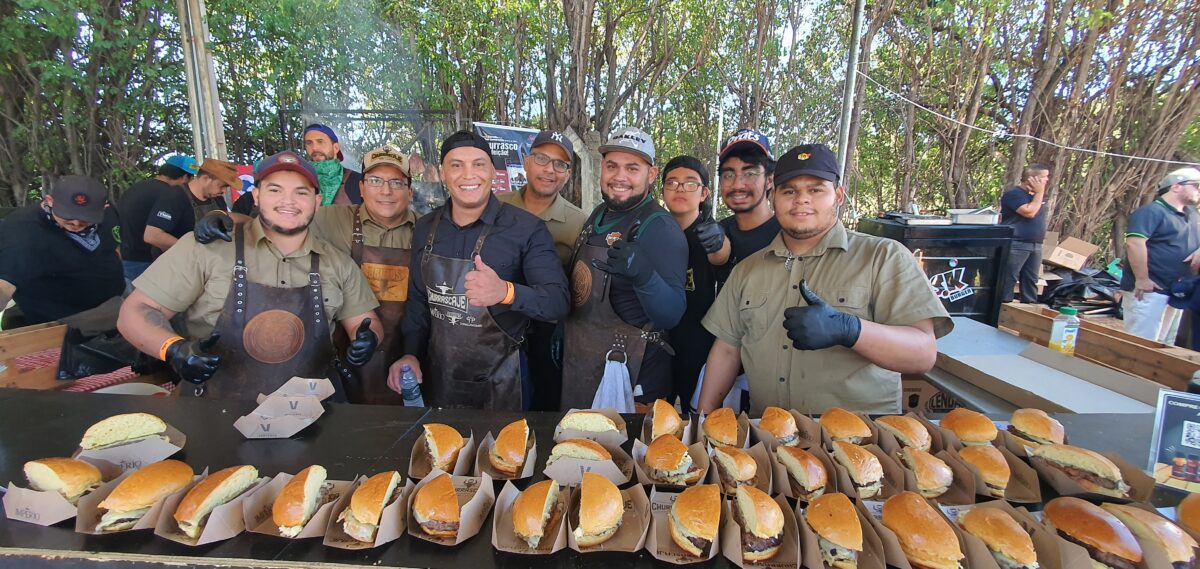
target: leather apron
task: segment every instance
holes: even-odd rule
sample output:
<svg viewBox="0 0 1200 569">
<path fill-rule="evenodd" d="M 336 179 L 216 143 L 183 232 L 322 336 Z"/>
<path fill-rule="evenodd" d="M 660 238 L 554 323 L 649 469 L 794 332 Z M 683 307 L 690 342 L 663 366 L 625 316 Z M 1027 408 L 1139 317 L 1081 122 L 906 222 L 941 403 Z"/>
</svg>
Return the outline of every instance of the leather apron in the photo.
<svg viewBox="0 0 1200 569">
<path fill-rule="evenodd" d="M 523 395 L 519 353 L 520 341 L 509 336 L 494 320 L 488 308 L 471 306 L 465 295 L 465 277 L 474 267 L 474 257 L 480 253 L 491 226 L 484 226 L 468 259 L 449 258 L 433 254 L 433 245 L 440 221 L 448 214 L 445 209 L 436 213 L 421 259 L 420 270 L 425 284 L 430 315 L 429 346 L 422 389 L 427 406 L 515 411 L 522 410 Z"/>
<path fill-rule="evenodd" d="M 209 212 L 220 210 L 222 209 L 215 199 L 210 199 L 205 202 L 198 200 L 190 190 L 186 186 L 184 189 L 189 201 L 194 217 L 193 223 L 196 223 Z"/>
<path fill-rule="evenodd" d="M 572 310 L 566 322 L 564 337 L 561 409 L 590 408 L 609 360 L 624 362 L 629 372 L 632 386 L 636 387 L 648 341 L 665 344 L 662 331 L 654 331 L 650 322 L 642 329 L 626 323 L 614 310 L 609 296 L 613 276 L 592 266 L 593 261 L 607 261 L 609 247 L 620 238 L 635 239 L 638 228 L 647 217 L 655 213 L 653 200 L 648 200 L 636 211 L 632 212 L 605 232 L 597 232 L 597 219 L 606 208 L 598 207 L 588 219 L 576 245 L 572 263 L 571 284 Z"/>
<path fill-rule="evenodd" d="M 403 336 L 401 332 L 401 324 L 404 318 L 409 282 L 409 263 L 412 250 L 406 249 L 365 245 L 359 206 L 354 206 L 354 216 L 351 255 L 356 264 L 360 267 L 380 305 L 376 310 L 384 333 L 384 340 L 368 363 L 359 368 L 346 368 L 345 378 L 347 399 L 351 403 L 391 405 L 403 405 L 403 397 L 387 386 L 387 375 L 390 364 L 403 356 Z M 335 343 L 339 354 L 343 354 L 350 341 L 343 328 L 339 327 L 334 332 Z"/>
<path fill-rule="evenodd" d="M 324 308 L 323 294 L 319 271 L 319 255 L 310 252 L 309 282 L 306 286 L 291 288 L 277 288 L 252 282 L 248 279 L 244 251 L 243 229 L 240 224 L 236 229 L 234 239 L 236 258 L 230 290 L 214 330 L 220 333 L 220 338 L 210 352 L 223 358 L 215 374 L 206 384 L 204 396 L 209 398 L 254 400 L 259 393 L 270 394 L 294 376 L 310 378 L 328 377 L 334 352 Z M 183 384 L 178 390 L 189 396 L 194 392 Z M 340 382 L 333 376 L 334 388 L 341 394 Z"/>
</svg>

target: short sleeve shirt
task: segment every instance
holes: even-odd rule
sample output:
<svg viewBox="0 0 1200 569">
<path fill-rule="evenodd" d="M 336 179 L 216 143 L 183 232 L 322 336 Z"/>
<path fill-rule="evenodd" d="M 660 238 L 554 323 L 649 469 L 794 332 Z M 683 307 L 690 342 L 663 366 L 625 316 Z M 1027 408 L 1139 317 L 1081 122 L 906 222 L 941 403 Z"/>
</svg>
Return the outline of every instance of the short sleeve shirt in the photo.
<svg viewBox="0 0 1200 569">
<path fill-rule="evenodd" d="M 1027 218 L 1017 213 L 1017 209 L 1033 202 L 1033 195 L 1023 188 L 1015 187 L 1006 191 L 1001 197 L 1001 223 L 1013 226 L 1013 240 L 1028 243 L 1041 243 L 1045 240 L 1046 228 L 1046 207 L 1041 207 L 1034 218 Z"/>
<path fill-rule="evenodd" d="M 742 364 L 749 378 L 752 411 L 760 414 L 767 405 L 796 409 L 803 413 L 818 413 L 834 405 L 865 413 L 891 414 L 900 412 L 900 374 L 880 368 L 846 347 L 835 347 L 813 351 L 795 350 L 783 326 L 783 312 L 790 307 L 804 305 L 798 285 L 804 279 L 812 290 L 834 308 L 872 322 L 901 326 L 932 318 L 936 336 L 940 337 L 952 330 L 952 323 L 911 253 L 898 242 L 846 230 L 839 221 L 814 248 L 803 256 L 792 256 L 780 235 L 765 249 L 739 262 L 702 323 L 719 339 L 739 349 Z"/>
<path fill-rule="evenodd" d="M 1185 206 L 1181 212 L 1161 199 L 1139 208 L 1131 214 L 1125 236 L 1146 238 L 1148 274 L 1151 279 L 1160 290 L 1168 290 L 1174 282 L 1191 274 L 1189 264 L 1184 262 L 1185 258 L 1200 247 L 1200 213 L 1191 206 Z M 1126 261 L 1121 290 L 1132 291 L 1136 280 Z"/>
<path fill-rule="evenodd" d="M 148 262 L 153 260 L 151 246 L 145 243 L 144 235 L 147 219 L 159 196 L 174 189 L 170 184 L 154 178 L 150 178 L 136 183 L 121 195 L 117 203 L 122 231 L 121 253 L 123 261 Z"/>
<path fill-rule="evenodd" d="M 235 260 L 235 244 L 220 240 L 204 245 L 197 243 L 192 235 L 187 235 L 157 259 L 132 285 L 168 310 L 185 314 L 185 329 L 178 332 L 189 337 L 206 337 L 214 328 L 229 292 Z M 282 255 L 266 236 L 260 221 L 256 219 L 245 225 L 245 254 L 249 281 L 282 289 L 307 286 L 311 254 L 320 255 L 320 278 L 324 297 L 325 311 L 339 321 L 361 315 L 377 307 L 378 303 L 365 278 L 348 255 L 337 250 L 328 243 L 309 234 L 301 247 L 288 255 Z"/>
<path fill-rule="evenodd" d="M 158 228 L 171 235 L 178 238 L 194 230 L 196 218 L 193 208 L 191 195 L 186 185 L 171 188 L 158 194 L 157 198 L 146 220 L 146 225 Z M 218 209 L 225 210 L 225 203 L 222 197 L 198 202 L 199 205 L 213 205 Z"/>
<path fill-rule="evenodd" d="M 368 246 L 401 249 L 411 249 L 413 231 L 418 215 L 410 209 L 405 212 L 405 216 L 397 226 L 388 228 L 371 218 L 365 207 L 338 205 L 318 207 L 310 228 L 314 237 L 325 240 L 337 250 L 349 255 L 352 249 L 354 220 L 356 214 L 362 222 L 364 244 Z"/>
<path fill-rule="evenodd" d="M 587 213 L 559 194 L 551 205 L 536 216 L 545 223 L 554 241 L 556 253 L 564 266 L 569 262 L 576 243 L 587 220 Z M 526 189 L 516 192 L 508 192 L 496 195 L 501 201 L 528 211 L 523 200 Z"/>
</svg>

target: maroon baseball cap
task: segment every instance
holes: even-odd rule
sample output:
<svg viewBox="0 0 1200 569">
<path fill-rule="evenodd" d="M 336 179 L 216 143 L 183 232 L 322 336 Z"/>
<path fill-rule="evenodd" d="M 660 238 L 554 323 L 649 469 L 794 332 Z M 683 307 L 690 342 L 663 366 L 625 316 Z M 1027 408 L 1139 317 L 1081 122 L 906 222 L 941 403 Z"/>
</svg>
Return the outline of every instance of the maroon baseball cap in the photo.
<svg viewBox="0 0 1200 569">
<path fill-rule="evenodd" d="M 256 185 L 269 175 L 279 171 L 292 171 L 300 174 L 310 182 L 313 188 L 318 188 L 319 184 L 315 168 L 307 161 L 298 154 L 292 151 L 282 151 L 261 161 L 255 171 L 254 177 Z"/>
<path fill-rule="evenodd" d="M 52 188 L 50 195 L 53 199 L 53 215 L 65 219 L 82 221 L 93 224 L 99 223 L 104 217 L 104 211 L 108 193 L 106 188 L 99 182 L 89 177 L 76 175 L 70 175 L 59 178 Z"/>
</svg>

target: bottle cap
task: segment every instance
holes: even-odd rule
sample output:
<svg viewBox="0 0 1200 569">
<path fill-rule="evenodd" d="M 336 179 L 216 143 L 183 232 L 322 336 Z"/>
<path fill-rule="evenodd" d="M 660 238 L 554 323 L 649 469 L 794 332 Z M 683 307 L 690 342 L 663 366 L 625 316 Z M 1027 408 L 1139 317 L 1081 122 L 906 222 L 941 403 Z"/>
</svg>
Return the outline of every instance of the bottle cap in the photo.
<svg viewBox="0 0 1200 569">
<path fill-rule="evenodd" d="M 1078 312 L 1076 308 L 1070 307 L 1063 307 L 1059 309 L 1059 313 L 1066 315 L 1077 315 Z"/>
</svg>

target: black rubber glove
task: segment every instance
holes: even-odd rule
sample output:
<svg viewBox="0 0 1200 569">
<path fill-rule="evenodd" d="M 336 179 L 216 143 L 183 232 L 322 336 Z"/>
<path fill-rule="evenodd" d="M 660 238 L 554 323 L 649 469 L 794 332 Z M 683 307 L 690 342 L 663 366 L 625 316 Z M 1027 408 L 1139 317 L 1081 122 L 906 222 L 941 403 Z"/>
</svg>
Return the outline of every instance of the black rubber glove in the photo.
<svg viewBox="0 0 1200 569">
<path fill-rule="evenodd" d="M 346 353 L 346 363 L 351 366 L 356 367 L 360 367 L 369 361 L 378 347 L 379 341 L 377 336 L 370 328 L 371 318 L 365 318 L 357 329 L 355 338 L 350 344 Z"/>
<path fill-rule="evenodd" d="M 707 254 L 715 253 L 721 249 L 725 239 L 725 235 L 720 225 L 713 220 L 708 219 L 697 224 L 695 232 L 700 243 Z"/>
<path fill-rule="evenodd" d="M 654 269 L 644 252 L 640 251 L 641 244 L 627 241 L 622 239 L 617 241 L 609 248 L 607 261 L 593 260 L 592 264 L 596 268 L 613 275 L 627 278 L 633 281 L 636 286 L 643 286 L 649 282 L 654 274 Z"/>
<path fill-rule="evenodd" d="M 218 211 L 212 211 L 205 215 L 195 222 L 194 231 L 194 237 L 197 242 L 201 244 L 207 244 L 217 239 L 221 239 L 227 242 L 231 242 L 232 238 L 231 233 L 234 227 L 234 223 L 232 219 L 228 214 Z"/>
<path fill-rule="evenodd" d="M 197 385 L 200 385 L 213 377 L 221 361 L 221 357 L 207 352 L 219 339 L 219 332 L 213 332 L 209 337 L 203 340 L 191 340 L 179 341 L 168 347 L 166 361 L 181 379 Z"/>
<path fill-rule="evenodd" d="M 856 344 L 861 333 L 861 322 L 859 318 L 833 309 L 807 287 L 806 281 L 802 280 L 800 284 L 800 293 L 809 306 L 788 307 L 784 312 L 784 326 L 796 349 L 805 350 L 816 350 L 840 345 L 849 348 Z"/>
</svg>

